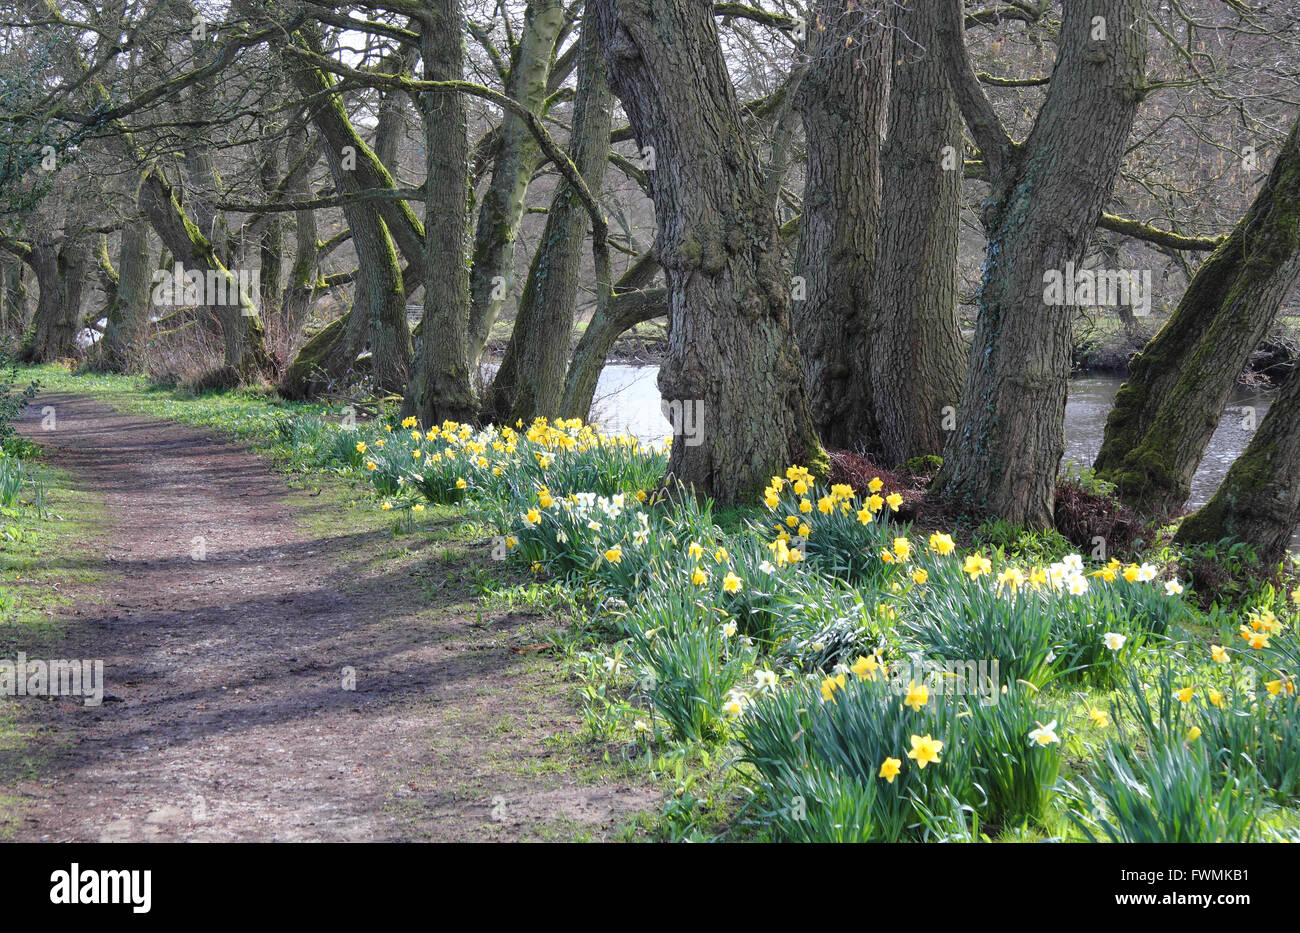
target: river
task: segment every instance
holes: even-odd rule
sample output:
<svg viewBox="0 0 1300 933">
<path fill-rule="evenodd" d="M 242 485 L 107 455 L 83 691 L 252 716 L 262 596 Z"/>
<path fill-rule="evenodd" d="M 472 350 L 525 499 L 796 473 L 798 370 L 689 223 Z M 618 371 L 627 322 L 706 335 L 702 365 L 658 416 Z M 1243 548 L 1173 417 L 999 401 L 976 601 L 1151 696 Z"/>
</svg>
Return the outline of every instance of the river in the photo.
<svg viewBox="0 0 1300 933">
<path fill-rule="evenodd" d="M 658 367 L 610 364 L 605 367 L 598 381 L 592 419 L 607 432 L 627 432 L 646 442 L 661 442 L 671 433 L 670 425 L 660 411 L 660 394 L 657 387 Z M 1258 426 L 1269 406 L 1269 395 L 1252 390 L 1239 388 L 1234 394 L 1193 480 L 1188 506 L 1193 509 L 1207 502 L 1231 464 L 1248 443 L 1253 425 Z M 1085 467 L 1090 466 L 1100 446 L 1106 419 L 1123 378 L 1109 375 L 1088 375 L 1071 379 L 1066 414 L 1066 461 Z"/>
</svg>

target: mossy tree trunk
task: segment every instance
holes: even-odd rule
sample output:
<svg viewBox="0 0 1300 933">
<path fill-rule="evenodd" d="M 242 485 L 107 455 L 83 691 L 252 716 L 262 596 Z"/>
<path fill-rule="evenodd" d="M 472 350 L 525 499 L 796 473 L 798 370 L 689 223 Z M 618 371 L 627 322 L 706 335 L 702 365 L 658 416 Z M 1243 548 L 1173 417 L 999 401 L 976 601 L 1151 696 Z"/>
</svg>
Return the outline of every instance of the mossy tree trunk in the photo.
<svg viewBox="0 0 1300 933">
<path fill-rule="evenodd" d="M 585 420 L 589 418 L 599 377 L 611 350 L 620 335 L 641 322 L 668 315 L 667 294 L 665 289 L 647 289 L 659 271 L 658 264 L 650 253 L 644 253 L 615 283 L 608 301 L 598 304 L 572 356 L 566 376 L 560 407 L 560 416 L 568 418 L 576 417 Z"/>
<path fill-rule="evenodd" d="M 468 362 L 469 277 L 466 248 L 469 232 L 469 194 L 466 108 L 461 94 L 422 93 L 421 105 L 425 136 L 426 176 L 425 226 L 427 238 L 424 256 L 424 309 L 416 358 L 402 410 L 428 426 L 447 420 L 470 421 L 477 413 Z M 461 31 L 462 15 L 460 0 L 430 0 L 421 27 L 421 47 L 426 81 L 462 80 L 464 57 Z"/>
<path fill-rule="evenodd" d="M 1173 315 L 1130 365 L 1130 373 L 1107 420 L 1103 444 L 1094 465 L 1101 477 L 1115 483 L 1124 502 L 1147 514 L 1164 516 L 1184 506 L 1194 475 L 1232 391 L 1252 353 L 1269 330 L 1286 295 L 1300 276 L 1300 121 L 1296 121 L 1269 176 L 1246 213 L 1227 238 L 1197 270 Z"/>
<path fill-rule="evenodd" d="M 792 97 L 804 123 L 807 154 L 807 171 L 794 276 L 793 320 L 807 381 L 808 401 L 821 441 L 834 448 L 877 450 L 879 438 L 873 402 L 868 337 L 878 229 L 881 221 L 881 149 L 888 112 L 891 1 L 818 0 L 808 34 L 805 70 Z"/>
<path fill-rule="evenodd" d="M 270 372 L 271 366 L 266 354 L 265 337 L 254 298 L 240 288 L 238 281 L 217 255 L 210 242 L 186 214 L 171 187 L 157 167 L 150 167 L 143 173 L 137 202 L 141 213 L 147 217 L 165 246 L 185 269 L 205 276 L 212 272 L 225 282 L 223 290 L 233 300 L 210 305 L 210 310 L 219 322 L 223 337 L 225 363 L 245 382 Z"/>
<path fill-rule="evenodd" d="M 936 31 L 937 7 L 931 0 L 910 0 L 894 9 L 893 57 L 887 137 L 882 154 L 883 199 L 872 295 L 868 350 L 880 451 L 887 465 L 901 464 L 910 458 L 943 453 L 945 407 L 957 407 L 967 360 L 957 314 L 958 291 L 957 252 L 961 210 L 963 126 L 938 48 Z"/>
<path fill-rule="evenodd" d="M 1235 537 L 1252 545 L 1261 559 L 1270 564 L 1282 560 L 1300 521 L 1300 364 L 1291 368 L 1269 410 L 1242 454 L 1233 464 L 1215 494 L 1207 504 L 1183 522 L 1175 539 L 1181 543 L 1211 543 L 1227 537 Z"/>
<path fill-rule="evenodd" d="M 578 195 L 568 183 L 561 180 L 551 203 L 541 241 L 530 265 L 512 335 L 484 404 L 485 416 L 502 423 L 529 422 L 538 415 L 553 417 L 560 414 L 589 216 Z M 608 86 L 597 26 L 590 16 L 583 24 L 577 89 L 568 152 L 592 192 L 599 197 L 608 160 L 613 95 Z"/>
<path fill-rule="evenodd" d="M 539 161 L 539 145 L 523 118 L 509 110 L 504 114 L 498 134 L 499 144 L 492 165 L 492 176 L 480 203 L 472 255 L 470 289 L 470 312 L 467 354 L 472 366 L 477 367 L 492 327 L 507 296 L 513 292 L 515 273 L 515 243 L 526 206 L 527 192 Z M 524 27 L 513 53 L 505 92 L 536 114 L 545 112 L 550 71 L 555 55 L 556 43 L 568 19 L 564 4 L 556 0 L 532 0 L 526 6 Z"/>
<path fill-rule="evenodd" d="M 119 250 L 118 285 L 115 298 L 108 311 L 104 334 L 100 344 L 102 368 L 111 372 L 134 372 L 143 364 L 144 343 L 148 330 L 151 306 L 150 293 L 152 267 L 148 224 L 141 218 L 131 218 L 123 225 Z"/>
<path fill-rule="evenodd" d="M 1011 141 L 973 72 L 963 38 L 964 25 L 962 0 L 940 0 L 939 46 L 964 117 L 986 161 L 991 188 L 981 216 L 988 243 L 979 298 L 980 314 L 954 432 L 947 441 L 944 464 L 933 485 L 937 495 L 969 514 L 995 516 L 1018 525 L 1043 529 L 1052 526 L 1055 483 L 1064 446 L 1064 418 L 1071 358 L 1070 309 L 1045 302 L 1045 276 L 1080 261 L 1114 183 L 1145 84 L 1146 23 L 1142 0 L 1095 0 L 1065 5 L 1051 84 L 1028 138 L 1021 144 Z"/>
<path fill-rule="evenodd" d="M 798 461 L 824 476 L 829 466 L 810 415 L 801 362 L 790 322 L 790 285 L 783 264 L 778 226 L 757 153 L 746 137 L 736 96 L 719 44 L 712 5 L 685 0 L 591 0 L 587 15 L 596 14 L 611 81 L 625 108 L 642 149 L 653 153 L 654 168 L 647 173 L 658 226 L 655 253 L 665 272 L 669 311 L 669 347 L 658 381 L 663 399 L 671 406 L 691 406 L 699 417 L 690 436 L 679 421 L 668 468 L 669 476 L 724 505 L 757 496 L 773 474 Z"/>
</svg>

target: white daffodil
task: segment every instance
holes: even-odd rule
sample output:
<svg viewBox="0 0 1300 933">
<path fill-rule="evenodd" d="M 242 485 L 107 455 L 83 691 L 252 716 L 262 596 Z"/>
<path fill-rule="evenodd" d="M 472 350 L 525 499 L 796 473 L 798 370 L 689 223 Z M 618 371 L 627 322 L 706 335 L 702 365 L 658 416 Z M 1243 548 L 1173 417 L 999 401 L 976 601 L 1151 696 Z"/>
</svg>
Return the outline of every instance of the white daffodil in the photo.
<svg viewBox="0 0 1300 933">
<path fill-rule="evenodd" d="M 1030 741 L 1039 745 L 1043 746 L 1054 743 L 1059 743 L 1060 739 L 1056 732 L 1057 721 L 1053 720 L 1045 726 L 1041 724 L 1029 733 L 1028 737 Z"/>
</svg>

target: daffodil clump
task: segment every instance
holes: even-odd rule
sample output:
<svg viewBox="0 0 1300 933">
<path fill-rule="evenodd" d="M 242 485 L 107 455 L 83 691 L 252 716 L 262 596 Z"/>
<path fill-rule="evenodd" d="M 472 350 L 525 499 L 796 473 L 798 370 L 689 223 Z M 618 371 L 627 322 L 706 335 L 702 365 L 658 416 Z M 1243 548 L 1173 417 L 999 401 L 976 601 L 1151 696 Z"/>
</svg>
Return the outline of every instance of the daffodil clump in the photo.
<svg viewBox="0 0 1300 933">
<path fill-rule="evenodd" d="M 426 428 L 408 417 L 396 425 L 370 425 L 342 430 L 353 448 L 347 462 L 364 474 L 392 507 L 410 507 L 414 502 L 453 503 L 471 499 L 484 503 L 505 503 L 528 497 L 536 488 L 545 487 L 560 493 L 583 492 L 610 496 L 656 484 L 666 465 L 664 451 L 646 447 L 628 435 L 607 436 L 576 419 L 551 421 L 539 418 L 525 430 L 492 426 L 479 429 L 452 421 Z"/>
</svg>

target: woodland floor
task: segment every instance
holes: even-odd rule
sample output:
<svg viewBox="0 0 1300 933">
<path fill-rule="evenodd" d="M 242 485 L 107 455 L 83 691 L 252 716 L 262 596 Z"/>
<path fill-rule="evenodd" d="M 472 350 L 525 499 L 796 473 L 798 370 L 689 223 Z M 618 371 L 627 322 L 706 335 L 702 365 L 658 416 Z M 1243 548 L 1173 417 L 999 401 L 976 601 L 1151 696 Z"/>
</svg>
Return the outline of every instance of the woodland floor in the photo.
<svg viewBox="0 0 1300 933">
<path fill-rule="evenodd" d="M 659 795 L 627 771 L 602 764 L 580 741 L 575 686 L 565 681 L 556 657 L 520 648 L 537 644 L 556 623 L 534 613 L 498 610 L 479 602 L 467 583 L 466 566 L 489 564 L 487 542 L 469 546 L 452 528 L 422 530 L 401 539 L 372 516 L 352 522 L 330 489 L 293 489 L 256 453 L 196 428 L 117 411 L 85 397 L 47 394 L 28 410 L 18 430 L 43 445 L 46 463 L 68 479 L 74 499 L 98 503 L 105 519 L 91 536 L 51 556 L 32 578 L 69 596 L 54 645 L 28 647 L 28 657 L 104 659 L 106 699 L 95 709 L 75 699 L 0 698 L 16 712 L 26 744 L 0 748 L 0 806 L 8 810 L 4 838 L 22 841 L 263 841 L 596 839 L 616 837 L 637 813 L 654 807 Z M 41 406 L 55 406 L 57 429 L 41 431 Z M 342 689 L 344 667 L 355 668 L 355 690 Z M 201 536 L 204 559 L 191 556 Z M 21 593 L 24 580 L 3 582 Z"/>
</svg>

